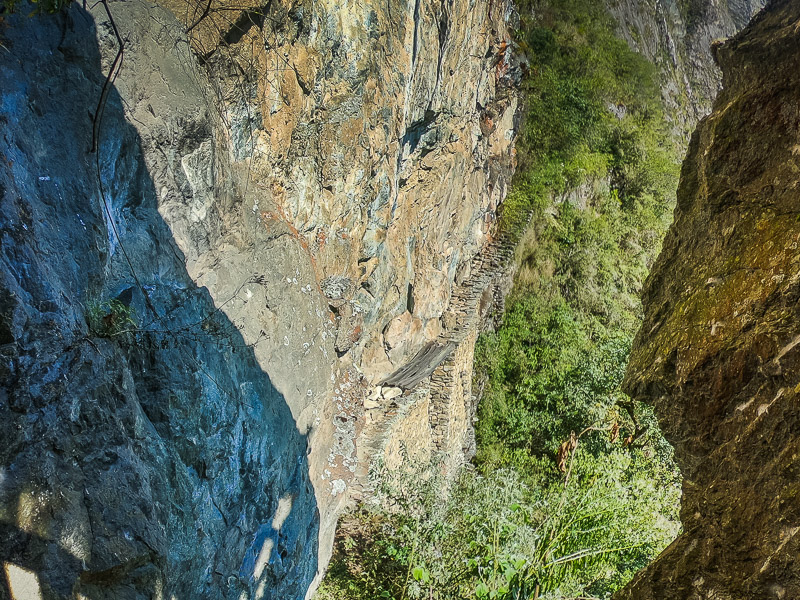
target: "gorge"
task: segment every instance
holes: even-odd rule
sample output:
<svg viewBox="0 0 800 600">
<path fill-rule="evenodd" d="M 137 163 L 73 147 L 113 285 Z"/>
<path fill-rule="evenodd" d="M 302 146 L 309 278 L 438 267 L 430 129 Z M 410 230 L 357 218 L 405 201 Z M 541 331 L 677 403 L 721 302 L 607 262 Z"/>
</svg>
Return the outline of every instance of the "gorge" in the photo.
<svg viewBox="0 0 800 600">
<path fill-rule="evenodd" d="M 433 461 L 443 482 L 452 480 L 477 451 L 473 425 L 483 391 L 472 373 L 478 335 L 499 325 L 507 300 L 528 280 L 543 288 L 545 223 L 565 224 L 567 214 L 617 190 L 619 177 L 603 164 L 593 176 L 541 188 L 537 206 L 517 202 L 541 134 L 529 135 L 536 116 L 530 84 L 546 65 L 548 3 L 468 0 L 245 0 L 241 3 L 131 0 L 86 5 L 69 1 L 54 14 L 29 15 L 34 5 L 3 11 L 0 33 L 0 413 L 0 522 L 1 598 L 311 598 L 331 557 L 337 520 L 343 510 L 374 495 L 376 466 L 393 472 Z M 651 403 L 683 474 L 682 535 L 615 598 L 800 598 L 793 560 L 795 548 L 794 322 L 800 9 L 792 0 L 775 0 L 746 28 L 760 1 L 623 1 L 601 6 L 620 44 L 652 63 L 667 136 L 681 152 L 698 122 L 682 171 L 674 222 L 644 290 L 644 322 L 633 348 L 624 386 L 631 399 Z M 603 106 L 604 118 L 624 121 L 634 103 Z M 536 23 L 535 36 L 522 37 L 528 22 Z"/>
</svg>

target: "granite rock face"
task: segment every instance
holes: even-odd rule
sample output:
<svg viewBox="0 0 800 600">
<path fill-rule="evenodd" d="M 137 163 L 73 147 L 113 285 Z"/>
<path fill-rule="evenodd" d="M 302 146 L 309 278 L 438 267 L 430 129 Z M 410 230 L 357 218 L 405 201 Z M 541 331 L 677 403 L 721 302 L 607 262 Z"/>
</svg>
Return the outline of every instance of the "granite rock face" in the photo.
<svg viewBox="0 0 800 600">
<path fill-rule="evenodd" d="M 723 72 L 723 91 L 695 133 L 683 168 L 674 222 L 644 293 L 645 320 L 635 344 L 625 386 L 633 397 L 654 403 L 663 430 L 673 444 L 685 479 L 681 515 L 685 532 L 617 597 L 623 599 L 787 599 L 800 597 L 799 544 L 800 447 L 798 405 L 800 390 L 800 340 L 798 336 L 800 279 L 800 4 L 789 0 L 773 0 L 746 30 L 716 50 Z"/>
<path fill-rule="evenodd" d="M 304 598 L 328 559 L 337 512 L 364 485 L 370 465 L 379 455 L 402 461 L 407 447 L 420 456 L 445 455 L 442 464 L 456 465 L 469 447 L 471 350 L 477 321 L 470 316 L 492 299 L 492 274 L 506 250 L 492 234 L 512 169 L 518 66 L 507 29 L 514 19 L 508 3 L 495 0 L 195 3 L 134 1 L 100 4 L 45 17 L 6 16 L 0 51 L 0 525 L 0 598 L 38 592 L 44 598 Z M 400 368 L 414 369 L 414 391 L 379 384 Z M 106 75 L 117 66 L 117 29 L 125 46 L 120 67 L 101 101 Z"/>
</svg>

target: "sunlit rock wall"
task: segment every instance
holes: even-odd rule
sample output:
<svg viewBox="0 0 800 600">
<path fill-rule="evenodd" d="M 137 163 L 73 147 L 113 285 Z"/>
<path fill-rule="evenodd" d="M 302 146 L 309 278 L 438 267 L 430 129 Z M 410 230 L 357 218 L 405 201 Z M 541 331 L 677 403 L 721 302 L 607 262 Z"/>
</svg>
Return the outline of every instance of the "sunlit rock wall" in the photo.
<svg viewBox="0 0 800 600">
<path fill-rule="evenodd" d="M 690 134 L 699 119 L 708 114 L 721 85 L 721 73 L 713 58 L 712 47 L 745 27 L 753 16 L 764 6 L 766 0 L 623 0 L 608 2 L 609 11 L 617 20 L 620 34 L 630 46 L 650 59 L 660 70 L 662 95 L 677 133 Z"/>
</svg>

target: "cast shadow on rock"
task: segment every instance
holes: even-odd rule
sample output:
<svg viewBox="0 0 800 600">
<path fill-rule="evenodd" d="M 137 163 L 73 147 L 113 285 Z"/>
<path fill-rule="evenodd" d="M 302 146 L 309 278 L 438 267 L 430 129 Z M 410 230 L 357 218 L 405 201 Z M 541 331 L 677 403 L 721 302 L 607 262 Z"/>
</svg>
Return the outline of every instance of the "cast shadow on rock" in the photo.
<svg viewBox="0 0 800 600">
<path fill-rule="evenodd" d="M 0 76 L 0 121 L 3 127 L 0 168 L 0 350 L 0 557 L 3 566 L 0 597 L 84 598 L 302 598 L 317 569 L 318 509 L 309 477 L 306 438 L 297 429 L 289 408 L 235 325 L 216 306 L 221 302 L 191 280 L 170 229 L 158 212 L 156 188 L 146 167 L 139 133 L 125 118 L 122 100 L 113 87 L 104 110 L 98 156 L 90 153 L 93 114 L 104 78 L 93 17 L 74 2 L 65 14 L 32 18 L 11 16 Z M 88 328 L 85 312 L 92 301 L 117 297 L 135 316 L 136 326 L 99 335 Z M 106 206 L 98 194 L 98 170 L 105 190 Z"/>
</svg>

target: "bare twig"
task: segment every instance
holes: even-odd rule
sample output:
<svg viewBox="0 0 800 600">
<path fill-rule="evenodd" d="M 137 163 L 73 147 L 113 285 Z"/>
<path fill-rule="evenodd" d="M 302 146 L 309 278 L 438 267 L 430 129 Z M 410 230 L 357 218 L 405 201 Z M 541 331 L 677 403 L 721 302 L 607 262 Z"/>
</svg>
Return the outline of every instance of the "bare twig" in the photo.
<svg viewBox="0 0 800 600">
<path fill-rule="evenodd" d="M 193 22 L 186 30 L 187 35 L 190 32 L 206 18 L 210 11 L 213 0 L 208 0 L 207 4 L 203 12 L 200 17 Z"/>
<path fill-rule="evenodd" d="M 574 437 L 574 444 L 569 454 L 569 465 L 566 474 L 564 485 L 565 489 L 567 487 L 570 477 L 574 461 L 574 458 L 580 438 L 585 434 L 591 431 L 605 431 L 609 428 L 605 428 L 590 426 L 582 430 L 578 435 Z M 572 435 L 574 436 L 574 431 Z"/>
<path fill-rule="evenodd" d="M 648 426 L 641 426 L 635 412 L 635 408 L 633 400 L 623 402 L 622 400 L 616 403 L 623 408 L 629 415 L 634 425 L 634 432 L 625 438 L 624 443 L 626 447 L 633 447 L 634 442 L 635 442 L 648 431 Z"/>
</svg>

